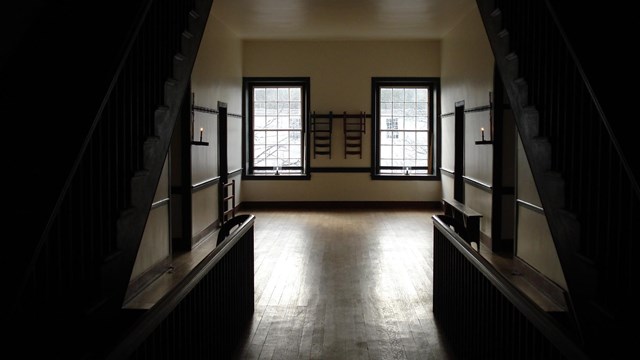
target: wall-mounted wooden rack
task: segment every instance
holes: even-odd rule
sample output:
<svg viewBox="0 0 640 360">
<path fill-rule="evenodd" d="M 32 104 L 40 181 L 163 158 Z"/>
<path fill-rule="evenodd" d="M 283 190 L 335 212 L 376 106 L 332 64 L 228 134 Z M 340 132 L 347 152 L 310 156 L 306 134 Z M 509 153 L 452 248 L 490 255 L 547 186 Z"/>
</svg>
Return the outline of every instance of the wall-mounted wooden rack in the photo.
<svg viewBox="0 0 640 360">
<path fill-rule="evenodd" d="M 333 113 L 325 114 L 316 114 L 314 111 L 311 117 L 311 131 L 313 135 L 314 144 L 313 149 L 313 153 L 314 159 L 318 155 L 323 155 L 331 158 L 331 141 L 332 127 Z"/>
<path fill-rule="evenodd" d="M 332 123 L 334 119 L 342 119 L 343 123 L 344 137 L 344 155 L 346 159 L 348 155 L 357 155 L 362 159 L 362 148 L 363 134 L 366 133 L 366 119 L 372 117 L 364 112 L 357 114 L 349 114 L 345 112 L 341 115 L 335 115 L 332 111 L 327 114 L 316 114 L 314 111 L 311 116 L 311 132 L 313 133 L 314 145 L 314 158 L 318 155 L 328 155 L 331 159 L 331 145 Z"/>
<path fill-rule="evenodd" d="M 359 114 L 353 115 L 349 115 L 344 112 L 343 115 L 344 143 L 344 156 L 346 160 L 348 155 L 357 155 L 362 159 L 362 145 L 363 135 L 366 131 L 366 115 L 363 111 Z"/>
</svg>

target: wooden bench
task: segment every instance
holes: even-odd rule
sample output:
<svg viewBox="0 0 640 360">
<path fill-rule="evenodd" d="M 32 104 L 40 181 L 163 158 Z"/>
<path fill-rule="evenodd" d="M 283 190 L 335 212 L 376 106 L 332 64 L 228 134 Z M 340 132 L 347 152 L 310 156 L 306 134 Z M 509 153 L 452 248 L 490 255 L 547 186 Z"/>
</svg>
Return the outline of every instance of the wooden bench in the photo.
<svg viewBox="0 0 640 360">
<path fill-rule="evenodd" d="M 479 250 L 480 242 L 480 219 L 483 215 L 468 207 L 464 204 L 456 200 L 448 198 L 443 198 L 444 214 L 451 217 L 462 221 L 466 230 L 467 230 L 468 236 L 467 243 L 476 242 Z"/>
</svg>

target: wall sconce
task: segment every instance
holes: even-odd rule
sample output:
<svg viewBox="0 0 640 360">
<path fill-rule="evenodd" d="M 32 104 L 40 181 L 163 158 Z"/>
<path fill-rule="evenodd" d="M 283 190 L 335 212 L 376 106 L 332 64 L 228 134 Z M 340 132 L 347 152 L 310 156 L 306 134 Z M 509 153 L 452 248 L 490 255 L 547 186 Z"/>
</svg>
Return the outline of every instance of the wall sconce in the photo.
<svg viewBox="0 0 640 360">
<path fill-rule="evenodd" d="M 491 139 L 487 140 L 485 138 L 485 128 L 483 127 L 480 128 L 481 132 L 481 140 L 479 141 L 475 141 L 475 144 L 478 145 L 492 144 L 493 143 L 492 138 L 493 140 L 493 108 L 492 95 L 490 91 L 489 93 L 489 123 L 490 129 Z"/>
</svg>

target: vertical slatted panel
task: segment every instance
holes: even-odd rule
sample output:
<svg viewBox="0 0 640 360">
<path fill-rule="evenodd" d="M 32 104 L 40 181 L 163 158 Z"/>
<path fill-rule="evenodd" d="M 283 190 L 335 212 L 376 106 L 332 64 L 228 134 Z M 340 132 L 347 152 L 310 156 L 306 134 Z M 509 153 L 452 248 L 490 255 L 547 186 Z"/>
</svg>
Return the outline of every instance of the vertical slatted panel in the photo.
<svg viewBox="0 0 640 360">
<path fill-rule="evenodd" d="M 620 316 L 632 288 L 629 277 L 623 275 L 630 267 L 629 254 L 638 217 L 629 216 L 640 206 L 640 198 L 630 174 L 625 171 L 622 160 L 607 129 L 606 121 L 602 116 L 552 14 L 547 1 L 529 0 L 496 0 L 494 5 L 502 11 L 502 26 L 509 31 L 511 51 L 518 55 L 521 77 L 527 81 L 529 88 L 529 102 L 540 112 L 540 135 L 550 139 L 553 151 L 552 169 L 561 173 L 566 181 L 565 189 L 567 209 L 576 215 L 581 227 L 579 249 L 581 257 L 597 267 L 598 281 L 596 298 L 598 306 L 615 318 Z"/>
<path fill-rule="evenodd" d="M 434 227 L 433 292 L 433 311 L 439 326 L 443 328 L 446 337 L 457 357 L 465 359 L 561 359 L 567 358 L 554 345 L 497 287 L 472 263 L 455 247 L 439 228 Z"/>
<path fill-rule="evenodd" d="M 132 355 L 130 359 L 229 359 L 233 357 L 238 341 L 252 318 L 254 307 L 254 298 L 253 229 L 249 229 L 235 245 L 211 270 L 162 322 Z"/>
<path fill-rule="evenodd" d="M 143 143 L 150 136 L 154 135 L 155 110 L 164 104 L 164 82 L 172 76 L 174 55 L 180 51 L 182 32 L 188 28 L 189 11 L 195 8 L 195 0 L 151 0 L 148 11 L 124 61 L 93 130 L 79 164 L 41 250 L 36 256 L 27 281 L 21 304 L 28 313 L 37 318 L 39 310 L 44 314 L 53 313 L 52 308 L 64 314 L 72 321 L 85 317 L 106 295 L 101 287 L 101 268 L 105 260 L 119 251 L 116 236 L 116 224 L 121 212 L 130 206 L 130 181 L 135 172 L 143 169 Z"/>
</svg>

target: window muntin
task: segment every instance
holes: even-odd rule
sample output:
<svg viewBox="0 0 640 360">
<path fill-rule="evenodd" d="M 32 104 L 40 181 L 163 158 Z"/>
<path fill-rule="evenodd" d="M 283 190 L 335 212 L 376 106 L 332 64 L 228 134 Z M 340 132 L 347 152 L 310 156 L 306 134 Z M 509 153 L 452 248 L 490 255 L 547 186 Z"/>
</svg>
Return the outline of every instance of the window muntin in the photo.
<svg viewBox="0 0 640 360">
<path fill-rule="evenodd" d="M 430 160 L 431 127 L 432 89 L 429 85 L 385 85 L 377 85 L 378 113 L 378 130 L 377 173 L 381 175 L 431 175 L 429 164 Z"/>
<path fill-rule="evenodd" d="M 253 147 L 252 156 L 254 173 L 275 174 L 276 170 L 280 174 L 302 174 L 303 166 L 302 90 L 302 86 L 254 86 L 252 90 L 253 124 Z"/>
<path fill-rule="evenodd" d="M 309 98 L 309 78 L 277 77 L 279 78 L 247 77 L 243 79 L 243 106 L 246 113 L 243 158 L 246 164 L 245 176 L 269 179 L 309 179 L 309 162 L 308 135 L 306 131 L 308 120 Z"/>
</svg>

